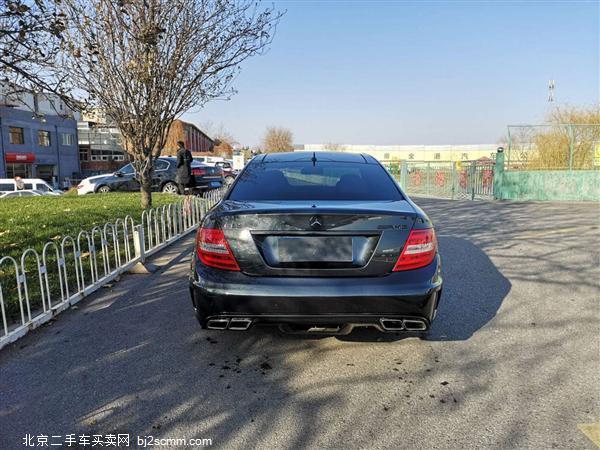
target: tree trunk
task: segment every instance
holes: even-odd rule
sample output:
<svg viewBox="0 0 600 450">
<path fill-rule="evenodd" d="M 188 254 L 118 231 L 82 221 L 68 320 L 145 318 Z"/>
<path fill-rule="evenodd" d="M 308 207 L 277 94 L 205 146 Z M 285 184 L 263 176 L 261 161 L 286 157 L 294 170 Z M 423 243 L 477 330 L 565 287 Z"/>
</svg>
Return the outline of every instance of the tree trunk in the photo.
<svg viewBox="0 0 600 450">
<path fill-rule="evenodd" d="M 141 207 L 145 209 L 153 207 L 152 206 L 151 178 L 150 169 L 140 173 L 140 183 L 141 203 Z"/>
</svg>

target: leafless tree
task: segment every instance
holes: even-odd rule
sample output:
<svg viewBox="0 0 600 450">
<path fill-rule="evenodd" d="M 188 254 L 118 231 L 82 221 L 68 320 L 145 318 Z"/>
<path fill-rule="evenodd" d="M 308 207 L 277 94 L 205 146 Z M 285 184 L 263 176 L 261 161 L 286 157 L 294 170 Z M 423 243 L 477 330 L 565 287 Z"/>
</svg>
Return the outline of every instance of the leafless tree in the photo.
<svg viewBox="0 0 600 450">
<path fill-rule="evenodd" d="M 215 98 L 225 98 L 234 93 L 232 82 L 244 60 L 265 50 L 271 41 L 281 13 L 274 11 L 272 7 L 265 8 L 250 0 L 62 0 L 58 7 L 66 17 L 69 25 L 63 33 L 65 50 L 60 68 L 72 83 L 73 92 L 78 93 L 85 102 L 100 107 L 115 121 L 123 136 L 126 149 L 134 161 L 141 184 L 141 202 L 143 207 L 151 206 L 151 178 L 154 159 L 160 156 L 171 122 L 192 107 L 198 107 Z"/>
<path fill-rule="evenodd" d="M 342 151 L 344 150 L 344 146 L 343 145 L 338 143 L 331 142 L 326 144 L 325 144 L 324 148 L 327 150 L 332 151 Z"/>
<path fill-rule="evenodd" d="M 19 95 L 32 92 L 51 92 L 59 95 L 73 107 L 72 99 L 68 94 L 63 78 L 54 71 L 57 56 L 60 51 L 62 42 L 62 34 L 66 25 L 65 17 L 56 8 L 56 3 L 51 0 L 0 0 L 0 82 L 2 89 L 2 94 L 6 96 Z"/>
<path fill-rule="evenodd" d="M 240 144 L 225 127 L 223 123 L 217 125 L 209 120 L 201 124 L 201 129 L 210 137 L 215 141 L 215 146 L 213 150 L 214 153 L 220 156 L 231 158 L 233 154 L 234 147 L 238 146 Z"/>
<path fill-rule="evenodd" d="M 268 127 L 263 138 L 262 145 L 262 150 L 267 153 L 278 152 L 284 152 L 293 150 L 293 134 L 289 129 L 282 127 Z"/>
</svg>

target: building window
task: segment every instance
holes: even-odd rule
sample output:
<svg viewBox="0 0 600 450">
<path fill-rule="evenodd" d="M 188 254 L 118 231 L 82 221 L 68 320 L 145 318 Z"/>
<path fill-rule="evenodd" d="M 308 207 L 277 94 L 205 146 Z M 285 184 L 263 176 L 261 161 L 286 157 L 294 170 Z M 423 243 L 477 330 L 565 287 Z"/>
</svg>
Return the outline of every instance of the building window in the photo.
<svg viewBox="0 0 600 450">
<path fill-rule="evenodd" d="M 73 134 L 67 133 L 62 133 L 61 135 L 62 145 L 66 146 L 70 146 L 73 145 L 74 140 L 73 138 Z"/>
<path fill-rule="evenodd" d="M 414 160 L 414 153 L 411 153 L 408 155 L 410 160 Z"/>
<path fill-rule="evenodd" d="M 32 175 L 31 164 L 19 164 L 8 163 L 6 166 L 6 170 L 7 178 L 13 178 L 17 177 L 26 178 L 30 178 Z"/>
<path fill-rule="evenodd" d="M 94 161 L 125 161 L 125 155 L 123 151 L 119 150 L 109 150 L 94 148 L 90 149 L 90 156 L 89 160 Z"/>
<path fill-rule="evenodd" d="M 435 153 L 434 155 L 434 159 L 436 160 L 440 160 L 441 158 L 441 154 L 439 153 Z"/>
<path fill-rule="evenodd" d="M 88 161 L 89 159 L 89 147 L 85 146 L 79 146 L 79 155 L 80 161 Z"/>
<path fill-rule="evenodd" d="M 462 153 L 461 156 L 461 160 L 468 160 L 468 153 Z"/>
<path fill-rule="evenodd" d="M 23 128 L 14 127 L 10 127 L 9 130 L 9 140 L 10 144 L 24 144 L 24 132 Z"/>
<path fill-rule="evenodd" d="M 49 147 L 50 145 L 50 131 L 40 130 L 38 132 L 38 142 L 39 146 L 45 147 Z"/>
</svg>

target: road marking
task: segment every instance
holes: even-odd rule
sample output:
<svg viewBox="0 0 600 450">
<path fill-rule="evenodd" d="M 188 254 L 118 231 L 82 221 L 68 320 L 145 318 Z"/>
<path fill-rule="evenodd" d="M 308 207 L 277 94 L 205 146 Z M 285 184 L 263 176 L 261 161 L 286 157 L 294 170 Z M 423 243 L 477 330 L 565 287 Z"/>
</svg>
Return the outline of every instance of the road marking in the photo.
<svg viewBox="0 0 600 450">
<path fill-rule="evenodd" d="M 577 427 L 600 449 L 600 422 L 597 423 L 589 424 L 578 424 Z"/>
</svg>

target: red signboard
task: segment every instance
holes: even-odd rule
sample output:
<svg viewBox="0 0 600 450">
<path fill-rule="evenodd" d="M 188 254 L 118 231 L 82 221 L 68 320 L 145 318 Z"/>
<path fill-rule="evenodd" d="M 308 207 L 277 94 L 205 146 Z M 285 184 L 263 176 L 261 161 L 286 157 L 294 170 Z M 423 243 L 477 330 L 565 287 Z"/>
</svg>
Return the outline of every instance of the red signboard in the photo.
<svg viewBox="0 0 600 450">
<path fill-rule="evenodd" d="M 7 152 L 5 156 L 5 161 L 8 163 L 33 163 L 35 160 L 35 154 L 33 153 L 9 153 Z"/>
</svg>

